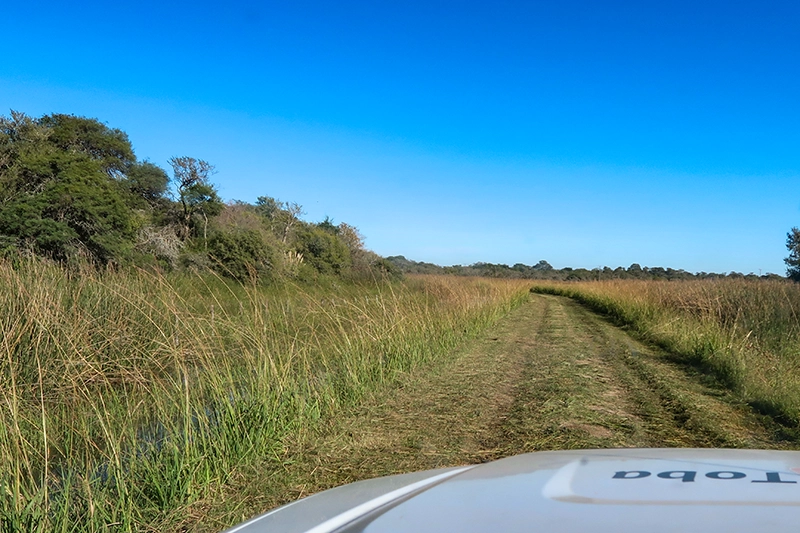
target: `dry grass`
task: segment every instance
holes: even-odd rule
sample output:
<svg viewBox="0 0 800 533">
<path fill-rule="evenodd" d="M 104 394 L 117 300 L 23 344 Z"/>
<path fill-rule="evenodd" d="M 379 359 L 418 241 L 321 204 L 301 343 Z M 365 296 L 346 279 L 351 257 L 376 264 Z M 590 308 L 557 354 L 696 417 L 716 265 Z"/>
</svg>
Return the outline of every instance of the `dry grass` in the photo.
<svg viewBox="0 0 800 533">
<path fill-rule="evenodd" d="M 186 518 L 183 510 L 221 487 L 245 465 L 268 458 L 280 461 L 287 443 L 305 439 L 321 421 L 327 421 L 374 389 L 391 385 L 407 369 L 424 364 L 492 322 L 525 298 L 528 284 L 457 278 L 417 277 L 401 283 L 379 282 L 361 286 L 330 281 L 324 286 L 242 287 L 210 276 L 164 275 L 142 272 L 70 273 L 42 261 L 0 262 L 0 529 L 4 531 L 155 530 L 174 527 Z"/>
<path fill-rule="evenodd" d="M 792 282 L 736 280 L 712 280 L 675 282 L 618 280 L 614 281 L 550 284 L 539 285 L 534 290 L 570 296 L 630 327 L 642 337 L 661 346 L 712 373 L 753 407 L 789 425 L 796 426 L 800 421 L 800 287 Z"/>
</svg>

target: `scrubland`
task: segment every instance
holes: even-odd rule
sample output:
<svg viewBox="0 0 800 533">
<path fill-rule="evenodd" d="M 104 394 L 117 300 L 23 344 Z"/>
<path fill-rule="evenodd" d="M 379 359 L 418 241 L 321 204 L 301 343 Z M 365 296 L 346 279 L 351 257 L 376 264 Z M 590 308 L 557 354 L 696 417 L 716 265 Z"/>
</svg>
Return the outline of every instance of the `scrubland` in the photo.
<svg viewBox="0 0 800 533">
<path fill-rule="evenodd" d="M 173 530 L 186 520 L 186 509 L 226 484 L 248 464 L 286 461 L 289 445 L 312 437 L 316 429 L 373 390 L 392 386 L 398 374 L 432 360 L 490 324 L 525 299 L 530 285 L 520 281 L 426 277 L 356 283 L 333 279 L 309 285 L 248 286 L 206 274 L 123 271 L 67 270 L 42 260 L 0 260 L 0 528 L 5 531 Z"/>
</svg>

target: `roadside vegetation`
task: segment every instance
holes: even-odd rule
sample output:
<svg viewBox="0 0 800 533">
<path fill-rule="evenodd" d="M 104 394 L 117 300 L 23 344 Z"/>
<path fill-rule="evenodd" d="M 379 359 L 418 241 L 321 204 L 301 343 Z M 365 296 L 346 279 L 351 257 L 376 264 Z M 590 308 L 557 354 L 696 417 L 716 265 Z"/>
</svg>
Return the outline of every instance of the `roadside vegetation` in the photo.
<svg viewBox="0 0 800 533">
<path fill-rule="evenodd" d="M 798 284 L 786 281 L 722 280 L 672 282 L 646 281 L 620 281 L 538 284 L 533 291 L 567 296 L 611 317 L 619 324 L 627 327 L 640 337 L 661 347 L 716 377 L 755 410 L 771 416 L 795 430 L 800 422 L 800 291 Z"/>
<path fill-rule="evenodd" d="M 45 260 L 0 261 L 0 521 L 2 531 L 49 531 L 158 530 L 174 528 L 186 518 L 186 507 L 217 490 L 253 461 L 282 464 L 290 445 L 311 437 L 317 427 L 373 390 L 391 386 L 399 374 L 430 361 L 487 326 L 526 298 L 529 285 L 516 282 L 427 277 L 357 283 L 265 286 L 240 284 L 212 274 L 165 274 L 134 270 L 98 272 L 92 268 L 76 273 Z"/>
<path fill-rule="evenodd" d="M 261 195 L 254 204 L 239 201 L 223 202 L 212 179 L 216 171 L 212 163 L 186 155 L 170 158 L 171 175 L 155 164 L 137 158 L 127 134 L 93 119 L 58 113 L 35 118 L 13 111 L 9 117 L 0 116 L 0 256 L 13 258 L 22 253 L 43 257 L 69 267 L 88 263 L 101 268 L 140 267 L 170 271 L 212 271 L 237 281 L 267 283 L 285 280 L 314 283 L 320 276 L 349 279 L 398 274 L 393 265 L 365 248 L 357 227 L 332 221 L 310 222 L 302 219 L 302 206 Z"/>
</svg>

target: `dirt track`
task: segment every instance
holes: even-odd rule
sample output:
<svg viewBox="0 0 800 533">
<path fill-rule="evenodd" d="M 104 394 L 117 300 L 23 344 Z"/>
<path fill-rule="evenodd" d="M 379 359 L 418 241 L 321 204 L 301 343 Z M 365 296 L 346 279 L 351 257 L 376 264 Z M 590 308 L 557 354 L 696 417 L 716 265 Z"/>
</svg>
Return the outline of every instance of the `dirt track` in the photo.
<svg viewBox="0 0 800 533">
<path fill-rule="evenodd" d="M 626 447 L 727 447 L 776 448 L 791 447 L 780 440 L 778 428 L 737 403 L 723 388 L 695 370 L 675 362 L 669 355 L 640 343 L 613 325 L 568 299 L 549 295 L 530 295 L 531 300 L 437 366 L 407 374 L 401 387 L 370 399 L 360 411 L 330 429 L 329 435 L 312 448 L 305 448 L 287 468 L 295 475 L 300 468 L 306 483 L 289 482 L 274 471 L 260 486 L 262 509 L 339 484 L 380 475 L 485 461 L 519 453 L 555 449 Z M 256 493 L 260 488 L 251 486 L 246 492 Z"/>
</svg>

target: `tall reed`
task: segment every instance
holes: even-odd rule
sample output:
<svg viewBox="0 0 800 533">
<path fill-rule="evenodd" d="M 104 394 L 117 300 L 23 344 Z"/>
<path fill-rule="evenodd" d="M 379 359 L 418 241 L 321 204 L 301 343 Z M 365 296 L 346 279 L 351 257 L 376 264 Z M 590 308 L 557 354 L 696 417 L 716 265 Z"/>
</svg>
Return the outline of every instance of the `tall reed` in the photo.
<svg viewBox="0 0 800 533">
<path fill-rule="evenodd" d="M 155 530 L 179 523 L 182 509 L 224 483 L 239 466 L 265 457 L 280 461 L 288 442 L 303 438 L 320 423 L 360 400 L 364 393 L 391 382 L 400 371 L 425 363 L 491 322 L 524 299 L 528 286 L 521 283 L 433 277 L 410 278 L 402 283 L 383 281 L 359 285 L 328 281 L 326 286 L 242 286 L 208 275 L 162 274 L 138 271 L 74 272 L 34 259 L 0 262 L 0 528 L 4 531 L 56 531 Z"/>
</svg>

